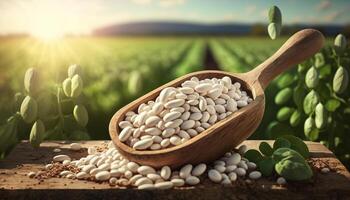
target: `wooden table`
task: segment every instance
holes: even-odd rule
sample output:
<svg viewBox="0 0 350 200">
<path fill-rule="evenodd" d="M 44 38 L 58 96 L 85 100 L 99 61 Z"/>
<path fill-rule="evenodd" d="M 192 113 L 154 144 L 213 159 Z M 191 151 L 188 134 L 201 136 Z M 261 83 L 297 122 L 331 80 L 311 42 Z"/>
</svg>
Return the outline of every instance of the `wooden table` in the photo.
<svg viewBox="0 0 350 200">
<path fill-rule="evenodd" d="M 270 199 L 350 199 L 350 174 L 340 162 L 328 149 L 319 143 L 307 142 L 309 148 L 312 156 L 312 161 L 316 166 L 315 168 L 316 172 L 313 178 L 310 182 L 300 183 L 288 183 L 287 186 L 279 186 L 275 184 L 276 177 L 262 178 L 249 184 L 244 181 L 238 181 L 231 186 L 224 186 L 212 183 L 205 178 L 202 178 L 202 183 L 194 187 L 189 187 L 167 190 L 161 190 L 143 191 L 131 188 L 118 188 L 111 186 L 107 183 L 98 183 L 87 181 L 66 179 L 62 178 L 52 178 L 43 180 L 33 179 L 26 176 L 28 172 L 42 170 L 45 164 L 50 163 L 53 156 L 57 154 L 65 154 L 69 155 L 73 158 L 78 158 L 87 155 L 86 149 L 80 152 L 74 152 L 69 149 L 69 143 L 65 142 L 44 142 L 39 149 L 33 149 L 25 140 L 15 148 L 6 159 L 0 162 L 0 199 L 111 199 Z M 82 141 L 83 147 L 106 145 L 108 141 Z M 256 148 L 261 141 L 249 140 L 244 142 L 250 148 Z M 332 172 L 325 174 L 320 173 L 319 169 L 326 166 L 330 168 Z M 53 148 L 62 148 L 62 153 L 56 153 L 53 152 Z"/>
</svg>

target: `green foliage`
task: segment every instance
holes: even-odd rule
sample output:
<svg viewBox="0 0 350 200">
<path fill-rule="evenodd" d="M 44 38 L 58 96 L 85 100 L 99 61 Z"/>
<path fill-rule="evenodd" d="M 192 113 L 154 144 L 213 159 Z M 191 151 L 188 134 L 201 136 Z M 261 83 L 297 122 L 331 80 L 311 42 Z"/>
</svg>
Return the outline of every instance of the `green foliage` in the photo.
<svg viewBox="0 0 350 200">
<path fill-rule="evenodd" d="M 275 160 L 271 157 L 264 157 L 261 161 L 257 163 L 257 165 L 259 168 L 259 169 L 263 176 L 271 176 L 274 170 L 275 162 Z"/>
<path fill-rule="evenodd" d="M 281 137 L 289 141 L 291 145 L 290 144 L 290 148 L 296 151 L 300 154 L 305 158 L 309 158 L 309 153 L 310 155 L 307 145 L 301 139 L 295 136 L 291 135 L 286 135 Z"/>
<path fill-rule="evenodd" d="M 291 143 L 286 139 L 285 139 L 282 137 L 278 138 L 277 138 L 274 143 L 273 146 L 273 150 L 276 150 L 280 148 L 289 148 L 291 147 Z"/>
<path fill-rule="evenodd" d="M 271 156 L 273 154 L 273 150 L 271 146 L 266 142 L 261 142 L 259 146 L 259 149 L 262 154 L 266 156 Z"/>
<path fill-rule="evenodd" d="M 309 152 L 307 147 L 305 143 L 299 138 L 294 136 L 289 135 L 287 136 L 279 137 L 274 141 L 273 148 L 266 142 L 261 142 L 259 146 L 260 152 L 256 150 L 252 149 L 248 150 L 245 154 L 244 157 L 251 161 L 256 163 L 261 173 L 265 176 L 271 176 L 275 172 L 279 175 L 289 180 L 296 181 L 306 180 L 311 178 L 313 174 L 311 169 L 305 159 L 309 157 Z"/>
<path fill-rule="evenodd" d="M 310 179 L 313 175 L 313 173 L 310 167 L 303 157 L 297 152 L 291 149 L 287 148 L 278 148 L 273 154 L 273 159 L 276 161 L 275 170 L 279 175 L 287 179 L 287 180 L 300 181 Z"/>
<path fill-rule="evenodd" d="M 350 117 L 349 113 L 350 109 L 349 71 L 350 61 L 350 54 L 349 49 L 346 44 L 346 38 L 342 35 L 338 35 L 335 40 L 333 47 L 326 47 L 312 58 L 298 65 L 298 72 L 288 72 L 298 78 L 293 83 L 283 87 L 278 87 L 279 91 L 293 89 L 293 101 L 289 100 L 283 101 L 283 104 L 275 99 L 275 104 L 280 107 L 276 112 L 276 117 L 279 122 L 278 127 L 283 127 L 284 129 L 293 128 L 295 132 L 287 136 L 295 135 L 307 140 L 316 141 L 320 141 L 334 152 L 345 165 L 350 166 L 350 146 L 345 144 L 350 143 L 350 138 L 345 135 L 350 131 L 348 124 Z M 275 129 L 268 135 L 274 138 L 283 131 L 280 129 Z M 288 116 L 287 107 L 294 110 L 289 119 L 289 124 L 286 119 Z M 276 122 L 271 122 L 271 127 L 277 127 Z M 278 92 L 276 98 L 280 95 Z M 291 147 L 293 150 L 293 143 Z"/>
<path fill-rule="evenodd" d="M 254 149 L 251 149 L 247 151 L 244 155 L 244 157 L 248 159 L 248 160 L 253 162 L 256 163 L 257 163 L 263 159 L 263 157 L 260 152 Z"/>
<path fill-rule="evenodd" d="M 0 126 L 0 139 L 1 137 L 0 144 L 0 158 L 2 158 L 10 151 L 11 147 L 17 143 L 18 141 L 17 133 L 18 129 L 17 127 L 20 119 L 21 117 L 17 114 L 15 114 L 8 119 L 4 125 Z"/>
<path fill-rule="evenodd" d="M 18 93 L 15 94 L 14 103 L 14 113 L 3 126 L 0 127 L 0 138 L 9 141 L 0 148 L 0 153 L 2 158 L 18 141 L 18 138 L 24 137 L 28 138 L 26 126 L 30 125 L 31 129 L 29 135 L 29 140 L 33 147 L 38 147 L 45 138 L 52 139 L 56 139 L 89 138 L 84 127 L 87 125 L 88 119 L 88 113 L 82 102 L 81 96 L 83 88 L 83 82 L 79 74 L 81 72 L 77 66 L 73 65 L 69 69 L 67 74 L 73 78 L 68 78 L 63 81 L 62 86 L 57 84 L 57 94 L 51 93 L 49 88 L 43 88 L 38 86 L 39 72 L 33 68 L 28 69 L 24 78 L 24 86 L 28 94 L 24 99 L 24 94 Z M 19 123 L 23 121 L 25 124 Z M 70 136 L 73 132 L 74 136 Z"/>
</svg>

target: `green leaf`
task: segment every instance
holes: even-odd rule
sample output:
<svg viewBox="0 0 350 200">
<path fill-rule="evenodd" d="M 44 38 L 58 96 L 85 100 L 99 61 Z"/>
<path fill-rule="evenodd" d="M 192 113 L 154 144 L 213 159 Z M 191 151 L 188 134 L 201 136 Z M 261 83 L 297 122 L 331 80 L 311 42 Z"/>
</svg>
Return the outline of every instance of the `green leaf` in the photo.
<svg viewBox="0 0 350 200">
<path fill-rule="evenodd" d="M 260 152 L 254 149 L 251 149 L 247 151 L 244 155 L 244 157 L 248 159 L 251 162 L 257 163 L 263 159 L 263 157 Z"/>
<path fill-rule="evenodd" d="M 19 111 L 22 103 L 25 97 L 22 93 L 19 92 L 15 94 L 14 97 L 14 110 L 15 112 Z"/>
<path fill-rule="evenodd" d="M 291 143 L 291 147 L 290 148 L 296 151 L 301 154 L 304 158 L 308 158 L 310 155 L 310 154 L 309 150 L 307 146 L 304 142 L 304 141 L 297 137 L 292 135 L 286 135 L 281 137 L 287 140 Z"/>
<path fill-rule="evenodd" d="M 271 176 L 273 172 L 275 164 L 275 161 L 270 157 L 265 157 L 264 159 L 257 163 L 257 165 L 259 169 L 260 173 L 261 172 L 263 176 Z"/>
<path fill-rule="evenodd" d="M 287 140 L 281 137 L 276 140 L 275 141 L 273 145 L 273 150 L 276 150 L 280 148 L 289 148 L 291 147 L 291 143 Z"/>
<path fill-rule="evenodd" d="M 331 99 L 327 101 L 325 107 L 329 112 L 335 112 L 339 107 L 341 104 L 341 102 L 339 100 L 335 99 Z"/>
<path fill-rule="evenodd" d="M 273 154 L 273 150 L 271 146 L 266 142 L 261 142 L 259 146 L 259 148 L 260 152 L 266 156 L 271 156 Z"/>
<path fill-rule="evenodd" d="M 287 148 L 278 148 L 273 154 L 273 159 L 276 161 L 275 170 L 279 175 L 289 180 L 297 181 L 306 180 L 311 178 L 313 174 L 311 169 L 310 167 L 303 157 L 297 152 L 291 149 Z"/>
<path fill-rule="evenodd" d="M 293 135 L 294 133 L 293 129 L 289 126 L 286 124 L 278 122 L 271 122 L 268 127 L 268 131 L 267 131 L 270 137 L 270 138 L 275 139 L 281 136 L 286 135 Z"/>
<path fill-rule="evenodd" d="M 302 108 L 304 99 L 306 95 L 306 88 L 302 85 L 304 84 L 298 84 L 293 90 L 293 100 L 295 104 L 296 104 L 298 108 Z"/>
<path fill-rule="evenodd" d="M 75 106 L 73 101 L 71 100 L 73 99 L 65 99 L 60 102 L 61 106 L 62 112 L 64 115 L 69 115 L 73 113 L 74 106 Z"/>
<path fill-rule="evenodd" d="M 295 80 L 293 75 L 290 73 L 285 73 L 281 75 L 280 76 L 277 80 L 277 84 L 278 88 L 285 88 L 289 86 L 294 83 Z"/>
<path fill-rule="evenodd" d="M 315 56 L 315 67 L 318 68 L 322 67 L 325 63 L 325 59 L 322 53 L 320 52 L 318 53 L 316 53 Z"/>
<path fill-rule="evenodd" d="M 18 117 L 11 116 L 7 121 L 7 123 L 1 126 L 0 127 L 0 154 L 4 155 L 8 154 L 15 145 L 15 144 L 19 142 L 18 137 L 18 127 L 17 129 L 18 123 Z"/>
<path fill-rule="evenodd" d="M 324 79 L 330 76 L 332 72 L 332 68 L 330 64 L 327 64 L 325 65 L 319 69 L 319 75 L 320 79 Z"/>
<path fill-rule="evenodd" d="M 57 113 L 53 113 L 52 110 L 53 104 L 55 104 L 55 96 L 51 94 L 47 91 L 44 92 L 40 93 L 37 99 L 38 109 L 38 117 L 44 121 L 46 121 L 46 119 L 49 115 L 53 115 Z"/>
</svg>

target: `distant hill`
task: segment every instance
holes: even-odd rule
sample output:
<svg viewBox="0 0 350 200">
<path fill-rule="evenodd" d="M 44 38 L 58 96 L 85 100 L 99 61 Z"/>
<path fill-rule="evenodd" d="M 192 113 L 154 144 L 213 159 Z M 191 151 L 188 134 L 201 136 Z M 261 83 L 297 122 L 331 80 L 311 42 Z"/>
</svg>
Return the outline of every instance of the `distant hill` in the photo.
<svg viewBox="0 0 350 200">
<path fill-rule="evenodd" d="M 212 24 L 214 25 L 195 23 L 169 22 L 133 22 L 135 23 L 130 23 L 113 25 L 97 29 L 92 33 L 95 35 L 129 35 L 158 34 L 200 34 L 204 33 L 209 34 L 245 34 L 251 32 L 251 25 L 245 24 Z"/>
<path fill-rule="evenodd" d="M 165 22 L 136 22 L 121 24 L 117 24 L 99 28 L 93 31 L 93 35 L 102 36 L 125 35 L 158 35 L 181 34 L 212 34 L 247 35 L 261 35 L 266 33 L 266 25 L 262 24 L 249 24 L 229 23 L 207 24 L 196 23 L 180 22 Z M 283 26 L 283 33 L 288 34 L 304 28 L 315 28 L 321 31 L 326 35 L 334 35 L 344 31 L 349 26 L 333 25 L 315 25 L 300 24 L 296 25 Z"/>
</svg>

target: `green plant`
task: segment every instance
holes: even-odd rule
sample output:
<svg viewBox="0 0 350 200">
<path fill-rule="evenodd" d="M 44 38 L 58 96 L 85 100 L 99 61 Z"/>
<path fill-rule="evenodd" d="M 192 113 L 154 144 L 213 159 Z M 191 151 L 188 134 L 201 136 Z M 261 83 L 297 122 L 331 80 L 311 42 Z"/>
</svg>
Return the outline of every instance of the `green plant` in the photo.
<svg viewBox="0 0 350 200">
<path fill-rule="evenodd" d="M 329 47 L 325 48 L 310 59 L 303 63 L 298 65 L 297 72 L 292 72 L 282 76 L 293 76 L 294 78 L 287 84 L 282 84 L 281 91 L 275 96 L 275 103 L 281 107 L 276 114 L 277 121 L 271 122 L 270 133 L 270 137 L 274 138 L 278 137 L 282 134 L 282 130 L 273 127 L 285 127 L 291 131 L 287 135 L 296 135 L 302 138 L 313 141 L 319 141 L 330 149 L 349 167 L 350 147 L 347 145 L 350 141 L 346 135 L 350 130 L 349 122 L 350 120 L 350 96 L 348 70 L 349 72 L 350 56 L 349 51 L 346 45 L 346 40 L 344 36 L 340 34 L 335 39 L 333 48 Z M 293 91 L 290 94 L 284 91 Z M 282 81 L 281 77 L 277 82 Z"/>
<path fill-rule="evenodd" d="M 306 145 L 302 140 L 297 137 L 288 135 L 290 136 L 284 136 L 276 139 L 272 147 L 266 142 L 261 142 L 259 146 L 260 153 L 258 150 L 251 149 L 246 152 L 244 156 L 250 161 L 257 163 L 258 168 L 264 176 L 269 176 L 275 171 L 279 175 L 289 180 L 297 181 L 310 179 L 313 174 L 311 169 L 306 160 L 309 156 L 309 151 Z"/>
<path fill-rule="evenodd" d="M 77 65 L 71 65 L 68 70 L 68 78 L 65 79 L 62 84 L 58 84 L 55 88 L 56 94 L 47 88 L 43 88 L 43 84 L 38 70 L 30 68 L 25 72 L 24 83 L 25 93 L 16 93 L 14 100 L 14 113 L 0 129 L 0 136 L 4 144 L 0 145 L 1 147 L 0 151 L 2 156 L 22 137 L 22 132 L 27 132 L 28 126 L 31 126 L 29 137 L 29 141 L 34 147 L 38 147 L 43 140 L 47 138 L 52 139 L 86 139 L 90 138 L 86 131 L 85 127 L 88 121 L 88 113 L 83 103 L 82 98 L 83 82 L 81 76 L 81 68 Z"/>
</svg>

